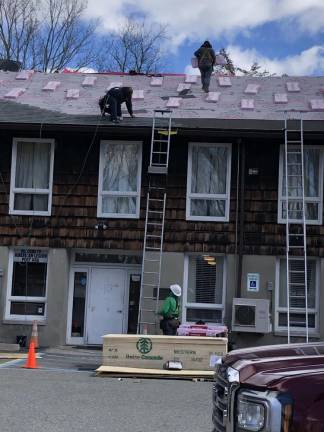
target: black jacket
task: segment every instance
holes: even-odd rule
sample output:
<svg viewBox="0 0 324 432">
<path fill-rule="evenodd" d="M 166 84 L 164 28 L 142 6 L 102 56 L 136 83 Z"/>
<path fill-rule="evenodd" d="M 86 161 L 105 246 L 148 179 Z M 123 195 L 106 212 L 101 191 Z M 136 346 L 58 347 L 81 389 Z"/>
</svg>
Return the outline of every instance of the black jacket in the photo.
<svg viewBox="0 0 324 432">
<path fill-rule="evenodd" d="M 114 87 L 107 92 L 107 95 L 114 98 L 120 105 L 125 102 L 128 111 L 131 116 L 133 115 L 132 102 L 132 101 L 131 97 L 127 97 L 124 92 L 123 87 L 119 88 L 120 87 Z"/>
</svg>

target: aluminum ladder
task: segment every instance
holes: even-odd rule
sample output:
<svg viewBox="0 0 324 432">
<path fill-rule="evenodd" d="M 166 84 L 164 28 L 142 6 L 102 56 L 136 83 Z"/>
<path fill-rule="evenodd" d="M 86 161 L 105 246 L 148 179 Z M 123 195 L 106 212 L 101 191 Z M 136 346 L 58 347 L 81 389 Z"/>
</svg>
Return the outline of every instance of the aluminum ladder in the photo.
<svg viewBox="0 0 324 432">
<path fill-rule="evenodd" d="M 154 110 L 153 115 L 153 120 L 151 140 L 150 165 L 149 164 L 148 172 L 151 174 L 167 174 L 168 170 L 170 142 L 172 132 L 171 128 L 172 116 L 172 110 Z"/>
<path fill-rule="evenodd" d="M 143 334 L 148 333 L 157 333 L 160 286 L 163 243 L 166 202 L 166 178 L 168 170 L 170 143 L 172 132 L 171 127 L 172 117 L 172 111 L 168 110 L 155 110 L 153 116 L 150 156 L 150 164 L 148 168 L 149 182 L 147 197 L 143 253 L 141 279 L 137 333 Z"/>
<path fill-rule="evenodd" d="M 305 312 L 305 320 L 293 321 L 300 328 L 305 328 L 306 343 L 309 339 L 308 305 L 307 254 L 306 223 L 306 219 L 304 169 L 304 143 L 303 120 L 285 119 L 285 144 L 284 175 L 285 207 L 283 210 L 286 217 L 286 259 L 287 279 L 286 283 L 287 311 L 287 329 L 288 343 L 290 343 L 291 335 L 291 313 L 299 313 L 302 317 L 301 310 Z"/>
</svg>

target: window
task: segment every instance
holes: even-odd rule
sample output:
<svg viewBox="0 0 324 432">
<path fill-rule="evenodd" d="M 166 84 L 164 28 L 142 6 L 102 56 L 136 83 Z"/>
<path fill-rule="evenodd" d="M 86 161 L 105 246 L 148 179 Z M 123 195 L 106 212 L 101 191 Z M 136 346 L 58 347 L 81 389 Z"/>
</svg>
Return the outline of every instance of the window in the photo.
<svg viewBox="0 0 324 432">
<path fill-rule="evenodd" d="M 6 319 L 26 320 L 31 321 L 37 319 L 39 322 L 45 320 L 46 314 L 46 297 L 47 275 L 47 267 L 48 255 L 47 251 L 36 249 L 16 249 L 10 252 L 9 264 L 6 315 Z"/>
<path fill-rule="evenodd" d="M 304 276 L 304 260 L 296 258 L 291 261 L 290 274 L 291 279 L 290 300 L 290 328 L 292 333 L 301 334 L 305 334 L 306 314 Z M 287 318 L 287 267 L 285 258 L 280 258 L 277 263 L 276 303 L 276 313 L 275 322 L 277 331 L 287 331 Z M 314 259 L 307 260 L 308 310 L 308 324 L 310 333 L 316 333 L 318 329 L 318 262 Z"/>
<path fill-rule="evenodd" d="M 138 218 L 140 209 L 141 168 L 142 152 L 142 146 L 141 142 L 110 141 L 101 141 L 100 155 L 99 178 L 98 203 L 98 217 L 129 218 Z"/>
<path fill-rule="evenodd" d="M 306 222 L 309 224 L 322 224 L 322 197 L 323 191 L 322 187 L 323 181 L 323 153 L 319 147 L 304 147 L 304 184 L 305 204 Z M 289 201 L 289 219 L 293 222 L 300 222 L 303 216 L 302 207 L 302 188 L 300 158 L 300 154 L 290 154 L 287 162 L 295 165 L 292 169 L 295 171 L 288 177 Z M 278 223 L 286 223 L 286 186 L 285 159 L 284 146 L 281 146 L 280 152 L 279 171 L 279 190 Z"/>
<path fill-rule="evenodd" d="M 11 175 L 11 184 L 9 210 L 10 214 L 35 215 L 51 215 L 52 190 L 53 169 L 54 159 L 54 140 L 36 139 L 14 138 L 13 142 Z"/>
<path fill-rule="evenodd" d="M 201 255 L 199 256 L 190 256 L 186 257 L 185 266 L 185 280 L 187 280 L 187 289 L 184 293 L 184 320 L 187 322 L 196 322 L 201 320 L 205 322 L 216 323 L 222 323 L 224 314 L 224 292 L 225 280 L 224 257 L 220 256 Z"/>
<path fill-rule="evenodd" d="M 230 188 L 231 152 L 231 144 L 224 144 L 189 143 L 188 165 L 187 188 L 187 201 L 186 216 L 188 220 L 217 221 L 229 221 L 229 215 Z"/>
</svg>

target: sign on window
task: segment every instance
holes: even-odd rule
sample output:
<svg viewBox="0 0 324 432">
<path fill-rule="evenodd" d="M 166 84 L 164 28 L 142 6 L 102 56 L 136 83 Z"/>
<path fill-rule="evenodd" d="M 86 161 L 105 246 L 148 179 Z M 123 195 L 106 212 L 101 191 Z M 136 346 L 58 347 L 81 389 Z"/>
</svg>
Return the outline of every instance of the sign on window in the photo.
<svg viewBox="0 0 324 432">
<path fill-rule="evenodd" d="M 21 249 L 19 250 L 15 250 L 14 257 L 14 261 L 17 262 L 24 262 L 43 263 L 47 263 L 47 251 L 46 251 L 39 249 Z"/>
</svg>

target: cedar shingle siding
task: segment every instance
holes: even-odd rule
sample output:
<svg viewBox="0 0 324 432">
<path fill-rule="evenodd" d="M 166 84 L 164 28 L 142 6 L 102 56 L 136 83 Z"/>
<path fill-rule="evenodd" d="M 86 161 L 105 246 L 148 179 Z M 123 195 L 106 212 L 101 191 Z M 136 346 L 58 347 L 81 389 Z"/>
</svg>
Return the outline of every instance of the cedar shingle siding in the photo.
<svg viewBox="0 0 324 432">
<path fill-rule="evenodd" d="M 150 141 L 146 138 L 143 143 L 143 153 L 141 207 L 140 219 L 115 219 L 97 218 L 97 206 L 99 154 L 99 139 L 112 139 L 113 137 L 103 136 L 96 139 L 88 157 L 83 173 L 79 179 L 81 168 L 92 138 L 92 134 L 64 134 L 54 133 L 45 135 L 56 140 L 54 167 L 52 217 L 8 216 L 8 202 L 12 138 L 17 135 L 2 134 L 1 140 L 2 144 L 0 167 L 5 186 L 2 184 L 0 190 L 0 225 L 2 245 L 18 245 L 69 248 L 105 248 L 135 250 L 141 251 L 143 242 L 146 195 L 148 181 L 147 172 Z M 234 253 L 235 247 L 237 164 L 237 145 L 234 139 L 207 139 L 213 142 L 232 142 L 232 167 L 230 217 L 229 222 L 202 222 L 185 220 L 187 170 L 187 139 L 176 137 L 172 139 L 169 174 L 167 178 L 167 195 L 164 251 Z M 281 255 L 285 253 L 285 225 L 277 223 L 278 183 L 279 139 L 265 138 L 256 139 L 246 138 L 245 188 L 244 199 L 244 254 L 258 254 Z M 320 236 L 324 230 L 319 226 L 308 226 L 309 255 L 324 256 L 324 242 Z M 100 221 L 104 221 L 107 229 L 102 231 L 94 228 Z M 258 175 L 249 175 L 249 168 L 258 168 Z M 197 141 L 206 141 L 202 135 Z M 27 133 L 20 136 L 27 137 Z"/>
</svg>

